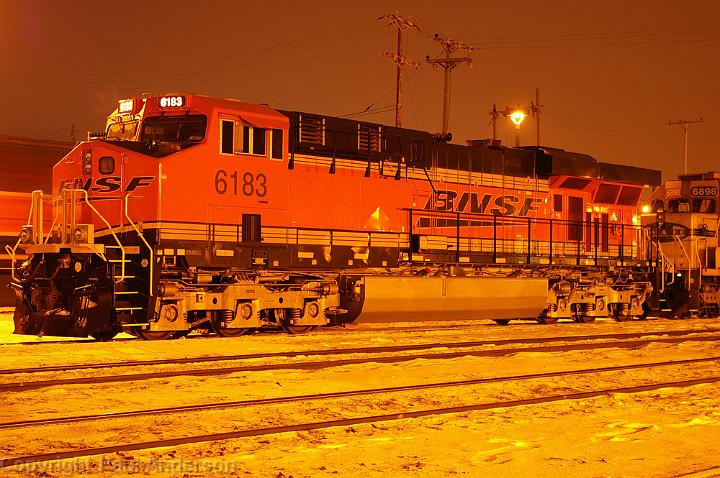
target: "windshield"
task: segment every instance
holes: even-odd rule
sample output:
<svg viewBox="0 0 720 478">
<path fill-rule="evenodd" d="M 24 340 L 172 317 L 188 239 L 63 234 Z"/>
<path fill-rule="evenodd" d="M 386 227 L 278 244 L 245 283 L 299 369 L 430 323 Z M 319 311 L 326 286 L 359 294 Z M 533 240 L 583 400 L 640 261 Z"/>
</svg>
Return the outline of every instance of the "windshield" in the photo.
<svg viewBox="0 0 720 478">
<path fill-rule="evenodd" d="M 203 115 L 185 115 L 180 116 L 149 117 L 144 120 L 141 135 L 141 141 L 151 144 L 170 142 L 196 143 L 204 140 L 207 118 Z"/>
<path fill-rule="evenodd" d="M 133 141 L 135 139 L 138 123 L 137 121 L 131 121 L 127 122 L 121 122 L 110 124 L 105 135 L 107 139 L 116 140 Z"/>
</svg>

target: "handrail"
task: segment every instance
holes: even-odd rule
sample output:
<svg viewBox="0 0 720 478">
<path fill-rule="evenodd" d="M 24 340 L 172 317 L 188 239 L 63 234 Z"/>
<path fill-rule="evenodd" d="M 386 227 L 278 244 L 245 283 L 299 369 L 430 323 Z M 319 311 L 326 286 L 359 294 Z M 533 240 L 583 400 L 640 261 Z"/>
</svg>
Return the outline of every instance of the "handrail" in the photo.
<svg viewBox="0 0 720 478">
<path fill-rule="evenodd" d="M 688 279 L 686 285 L 686 287 L 689 291 L 690 287 L 690 282 L 692 266 L 692 261 L 690 256 L 687 252 L 682 242 L 678 236 L 677 235 L 673 235 L 673 237 L 679 244 L 688 262 Z"/>
<path fill-rule="evenodd" d="M 11 248 L 10 245 L 5 245 L 5 249 L 9 256 L 10 256 L 11 268 L 11 277 L 12 281 L 16 281 L 15 272 L 15 252 L 20 243 L 20 239 L 18 239 L 14 247 Z"/>
<path fill-rule="evenodd" d="M 6 251 L 10 257 L 11 267 L 11 278 L 14 282 L 16 280 L 15 273 L 15 263 L 16 251 L 23 238 L 19 237 L 15 244 L 12 248 L 8 245 L 4 246 Z M 33 190 L 31 198 L 31 206 L 26 224 L 31 224 L 33 216 L 36 200 L 35 202 L 35 198 L 38 193 L 42 197 L 42 190 Z M 42 223 L 38 227 L 43 228 Z"/>
<path fill-rule="evenodd" d="M 662 264 L 661 269 L 662 272 L 661 277 L 661 289 L 657 292 L 662 293 L 667 288 L 665 287 L 672 285 L 675 281 L 675 267 L 674 263 L 670 260 L 666 254 L 662 252 L 662 251 L 658 244 L 657 250 L 660 256 Z M 671 281 L 667 283 L 665 281 L 665 272 L 670 272 L 672 277 Z M 669 268 L 665 265 L 668 264 Z"/>
<path fill-rule="evenodd" d="M 701 290 L 702 287 L 703 265 L 700 254 L 699 249 L 699 247 L 697 247 L 697 238 L 696 240 L 696 246 L 695 250 L 698 262 L 698 267 L 699 271 L 698 278 L 698 290 Z M 706 246 L 705 249 L 707 253 L 707 242 L 705 244 Z"/>
<path fill-rule="evenodd" d="M 59 209 L 58 209 L 55 214 L 54 218 L 49 230 L 48 234 L 45 239 L 44 244 L 48 244 L 52 236 L 53 229 L 54 229 L 57 223 L 58 218 L 60 214 L 59 213 Z M 55 199 L 51 200 L 55 202 Z"/>
<path fill-rule="evenodd" d="M 72 198 L 74 201 L 74 192 L 82 192 L 85 202 L 88 206 L 108 228 L 108 229 L 121 251 L 121 276 L 115 279 L 115 283 L 119 283 L 125 280 L 125 258 L 126 254 L 125 249 L 110 225 L 103 215 L 91 204 L 87 191 L 83 189 L 74 189 L 69 191 L 72 193 Z M 62 207 L 66 207 L 64 203 Z"/>
<path fill-rule="evenodd" d="M 124 216 L 129 222 L 132 227 L 138 235 L 138 236 L 149 250 L 149 295 L 152 296 L 153 286 L 153 278 L 154 258 L 153 249 L 144 237 L 134 221 L 130 218 L 128 210 L 129 202 L 130 195 L 126 193 L 124 203 L 125 203 L 124 212 Z"/>
</svg>

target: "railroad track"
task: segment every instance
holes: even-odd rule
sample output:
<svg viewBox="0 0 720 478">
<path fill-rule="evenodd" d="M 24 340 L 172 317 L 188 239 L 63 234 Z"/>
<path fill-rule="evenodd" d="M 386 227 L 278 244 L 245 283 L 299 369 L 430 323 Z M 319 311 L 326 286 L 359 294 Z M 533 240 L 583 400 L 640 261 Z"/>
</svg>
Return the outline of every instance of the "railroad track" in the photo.
<svg viewBox="0 0 720 478">
<path fill-rule="evenodd" d="M 499 327 L 493 323 L 475 322 L 477 323 L 447 323 L 442 326 L 419 326 L 405 327 L 401 326 L 391 327 L 374 327 L 362 328 L 351 325 L 347 327 L 338 326 L 326 327 L 321 327 L 313 331 L 309 336 L 319 336 L 337 334 L 357 333 L 400 332 L 421 332 L 446 331 L 451 327 L 452 329 L 465 328 L 488 327 Z M 32 341 L 5 343 L 1 343 L 0 346 L 4 347 L 23 346 L 53 345 L 82 343 L 86 344 L 93 343 L 104 343 L 88 337 L 88 338 L 61 340 L 50 338 L 46 340 L 41 339 Z M 224 338 L 213 334 L 207 334 L 200 333 L 196 334 L 191 334 L 182 338 L 188 340 L 219 339 Z M 284 331 L 272 329 L 262 330 L 248 336 L 272 336 L 280 334 L 285 335 Z M 135 337 L 116 337 L 111 342 L 137 341 L 142 339 Z M 234 337 L 233 340 L 243 339 L 240 337 Z"/>
<path fill-rule="evenodd" d="M 720 329 L 707 329 L 694 331 L 650 331 L 642 332 L 584 335 L 571 335 L 567 336 L 501 339 L 488 339 L 477 341 L 414 344 L 397 346 L 381 346 L 317 350 L 307 351 L 267 352 L 260 353 L 191 357 L 115 362 L 88 363 L 7 369 L 0 369 L 0 376 L 28 373 L 35 373 L 110 368 L 164 365 L 173 364 L 177 365 L 199 363 L 270 358 L 288 358 L 311 355 L 320 356 L 362 353 L 380 353 L 401 352 L 411 350 L 425 350 L 435 348 L 467 348 L 485 346 L 499 346 L 517 344 L 528 344 L 562 342 L 573 342 L 600 339 L 625 339 L 657 336 L 680 337 L 713 333 L 720 333 Z"/>
<path fill-rule="evenodd" d="M 268 427 L 247 429 L 130 443 L 122 443 L 106 446 L 19 456 L 0 460 L 0 468 L 59 460 L 93 456 L 111 453 L 143 450 L 151 448 L 176 446 L 222 440 L 261 436 L 273 434 L 314 430 L 334 427 L 355 425 L 448 414 L 549 403 L 567 400 L 580 400 L 618 393 L 636 393 L 656 390 L 669 387 L 686 387 L 720 382 L 720 376 L 714 375 L 690 380 L 673 381 L 626 387 L 617 387 L 570 393 L 556 394 L 517 399 L 420 410 L 406 410 L 392 413 Z M 284 403 L 373 394 L 398 392 L 431 388 L 464 386 L 495 382 L 524 380 L 553 377 L 565 375 L 594 374 L 605 372 L 664 366 L 673 366 L 692 363 L 719 361 L 720 357 L 706 357 L 676 361 L 647 363 L 589 369 L 531 374 L 460 381 L 331 393 L 189 406 L 184 407 L 122 412 L 115 414 L 91 415 L 19 422 L 0 423 L 0 428 L 22 427 L 157 414 L 187 412 L 201 409 L 222 408 Z"/>
<path fill-rule="evenodd" d="M 466 386 L 483 384 L 578 375 L 594 374 L 606 372 L 623 371 L 666 366 L 674 366 L 708 362 L 720 361 L 720 356 L 713 356 L 690 359 L 601 367 L 576 370 L 547 372 L 519 375 L 496 377 L 490 377 L 474 379 L 380 388 L 283 397 L 252 400 L 230 401 L 151 409 L 111 413 L 94 414 L 77 416 L 7 422 L 0 422 L 0 429 L 57 424 L 71 423 L 83 421 L 115 419 L 151 415 L 166 414 L 229 408 L 238 408 L 258 405 L 277 404 L 315 400 L 407 391 Z"/>
<path fill-rule="evenodd" d="M 338 334 L 357 333 L 400 332 L 420 332 L 447 331 L 450 326 L 454 329 L 463 328 L 493 327 L 497 328 L 502 327 L 492 323 L 478 322 L 472 323 L 450 324 L 446 323 L 442 326 L 421 326 L 369 327 L 355 326 L 351 324 L 347 327 L 336 326 L 316 329 L 309 335 L 318 336 Z M 0 347 L 28 346 L 74 344 L 80 343 L 87 344 L 103 343 L 91 338 L 80 338 L 82 339 L 59 340 L 54 339 L 7 343 L 0 343 Z M 213 334 L 191 334 L 183 338 L 183 340 L 225 339 Z M 250 336 L 271 336 L 279 334 L 285 334 L 285 332 L 271 329 L 261 331 Z M 115 337 L 111 342 L 139 341 L 137 337 Z M 540 325 L 529 322 L 518 322 L 509 324 L 509 327 L 524 325 Z M 673 319 L 649 318 L 643 322 L 668 321 L 674 321 Z M 232 340 L 242 340 L 242 337 L 236 337 Z M 567 322 L 568 325 L 575 322 Z"/>
<path fill-rule="evenodd" d="M 377 356 L 343 359 L 264 364 L 150 372 L 49 379 L 0 383 L 0 392 L 17 392 L 61 385 L 81 385 L 139 381 L 182 376 L 215 376 L 241 372 L 280 370 L 313 370 L 367 363 L 398 363 L 421 359 L 437 360 L 471 356 L 476 357 L 498 357 L 527 352 L 560 352 L 614 348 L 632 349 L 655 343 L 680 343 L 688 340 L 701 341 L 718 341 L 717 337 L 704 332 L 677 331 L 664 334 L 672 337 L 650 339 L 600 342 L 570 343 L 532 347 L 498 348 L 479 350 L 470 350 L 482 346 L 514 343 L 577 342 L 596 339 L 601 336 L 573 336 L 548 339 L 509 339 L 498 341 L 459 342 L 447 343 L 355 348 L 314 351 L 267 353 L 212 357 L 203 357 L 131 362 L 117 362 L 110 364 L 88 364 L 0 370 L 0 375 L 31 374 L 42 372 L 71 371 L 89 369 L 196 363 L 265 358 L 290 358 L 300 356 L 320 356 L 354 354 L 391 353 L 439 348 L 464 349 L 459 351 Z M 645 336 L 651 334 L 608 334 L 615 338 L 619 336 Z"/>
</svg>

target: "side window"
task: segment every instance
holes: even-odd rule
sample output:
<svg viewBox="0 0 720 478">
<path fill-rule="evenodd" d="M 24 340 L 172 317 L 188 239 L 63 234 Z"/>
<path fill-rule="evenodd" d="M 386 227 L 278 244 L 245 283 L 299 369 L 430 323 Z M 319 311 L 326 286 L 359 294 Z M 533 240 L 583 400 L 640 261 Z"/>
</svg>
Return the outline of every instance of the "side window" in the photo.
<svg viewBox="0 0 720 478">
<path fill-rule="evenodd" d="M 253 137 L 252 146 L 252 154 L 266 156 L 266 134 L 267 130 L 264 128 L 252 128 L 253 130 L 252 139 Z"/>
<path fill-rule="evenodd" d="M 553 200 L 553 208 L 555 212 L 563 212 L 563 196 L 561 195 L 555 194 Z"/>
<path fill-rule="evenodd" d="M 234 121 L 229 121 L 223 120 L 221 123 L 221 154 L 234 154 Z"/>
<path fill-rule="evenodd" d="M 271 157 L 274 159 L 283 159 L 283 129 L 272 129 L 271 144 Z"/>
<path fill-rule="evenodd" d="M 267 128 L 258 128 L 242 123 L 229 120 L 221 120 L 221 154 L 251 154 L 261 156 L 267 156 Z M 282 138 L 279 145 L 282 151 Z M 279 130 L 281 134 L 283 130 Z"/>
<path fill-rule="evenodd" d="M 242 125 L 241 129 L 242 133 L 242 140 L 241 142 L 242 146 L 239 151 L 248 155 L 250 151 L 250 133 L 251 129 L 250 126 Z"/>
</svg>

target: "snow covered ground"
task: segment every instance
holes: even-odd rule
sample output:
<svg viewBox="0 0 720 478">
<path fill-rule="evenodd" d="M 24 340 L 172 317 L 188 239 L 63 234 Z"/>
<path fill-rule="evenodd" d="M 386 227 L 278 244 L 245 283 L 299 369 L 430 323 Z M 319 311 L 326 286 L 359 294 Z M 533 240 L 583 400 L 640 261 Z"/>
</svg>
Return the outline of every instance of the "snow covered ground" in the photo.
<svg viewBox="0 0 720 478">
<path fill-rule="evenodd" d="M 1 469 L 0 474 L 59 476 L 70 474 L 106 476 L 125 474 L 172 476 L 313 477 L 436 476 L 505 477 L 620 477 L 720 476 L 720 456 L 716 453 L 720 421 L 720 384 L 705 384 L 682 388 L 665 388 L 653 391 L 450 414 L 134 451 Z M 547 352 L 527 351 L 500 358 L 467 356 L 444 359 L 418 359 L 391 364 L 374 362 L 313 370 L 268 370 L 199 377 L 180 376 L 132 382 L 58 386 L 0 394 L 0 423 L 21 420 L 316 393 L 503 376 L 615 365 L 720 356 L 717 342 L 690 340 L 678 344 L 656 343 L 633 349 L 614 348 Z M 692 364 L 447 388 L 184 413 L 4 429 L 0 429 L 0 458 L 39 453 L 298 423 L 454 406 L 713 376 L 720 360 Z M 312 360 L 312 350 L 337 348 L 528 337 L 552 337 L 583 334 L 692 329 L 720 333 L 720 322 L 703 320 L 615 323 L 497 326 L 485 323 L 443 329 L 410 331 L 374 325 L 295 336 L 265 334 L 231 339 L 195 338 L 166 342 L 125 341 L 27 345 L 12 344 L 36 339 L 11 335 L 11 315 L 0 314 L 0 345 L 0 369 L 58 364 L 93 363 L 262 352 L 307 351 L 309 355 L 292 360 Z M 109 369 L 43 374 L 43 378 L 111 374 Z M 0 376 L 0 382 L 18 381 L 19 376 Z M 134 367 L 121 373 L 145 372 L 148 368 Z M 268 363 L 268 359 L 252 359 L 243 364 Z M 211 362 L 189 368 L 223 366 Z"/>
</svg>

